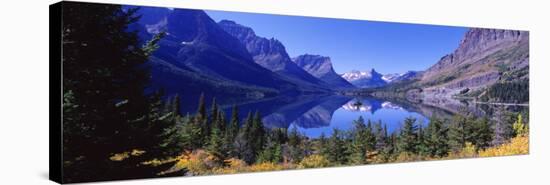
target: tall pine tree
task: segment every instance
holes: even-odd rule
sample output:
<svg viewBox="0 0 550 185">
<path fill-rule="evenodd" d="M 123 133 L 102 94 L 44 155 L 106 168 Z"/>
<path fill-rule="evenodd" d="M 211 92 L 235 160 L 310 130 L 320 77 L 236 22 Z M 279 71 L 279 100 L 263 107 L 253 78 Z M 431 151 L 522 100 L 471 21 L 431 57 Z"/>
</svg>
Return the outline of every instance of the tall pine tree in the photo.
<svg viewBox="0 0 550 185">
<path fill-rule="evenodd" d="M 493 135 L 493 131 L 491 125 L 491 123 L 488 118 L 484 117 L 485 118 L 480 118 L 474 121 L 473 137 L 473 142 L 477 147 L 478 148 L 483 149 L 488 147 L 491 146 L 491 143 Z"/>
<path fill-rule="evenodd" d="M 295 125 L 294 124 L 288 134 L 288 148 L 289 156 L 288 156 L 291 162 L 297 162 L 301 161 L 304 156 L 305 152 L 304 148 L 302 147 L 303 145 L 303 139 L 301 135 L 298 130 L 297 126 Z"/>
<path fill-rule="evenodd" d="M 205 100 L 205 96 L 204 93 L 201 93 L 198 104 L 197 113 L 194 118 L 195 124 L 199 126 L 200 130 L 200 138 L 199 142 L 200 147 L 205 146 L 209 141 L 210 131 L 210 127 L 208 123 L 208 116 L 206 110 Z"/>
<path fill-rule="evenodd" d="M 328 159 L 331 163 L 336 164 L 345 164 L 348 162 L 349 158 L 349 151 L 346 145 L 345 139 L 341 130 L 334 128 L 331 136 L 328 141 Z"/>
<path fill-rule="evenodd" d="M 374 127 L 374 133 L 376 140 L 375 149 L 377 150 L 381 150 L 385 148 L 387 144 L 386 145 L 387 137 L 386 125 L 382 126 L 382 122 L 381 120 L 377 122 Z"/>
<path fill-rule="evenodd" d="M 399 135 L 398 140 L 397 146 L 400 152 L 415 153 L 416 153 L 416 149 L 417 137 L 418 126 L 416 124 L 416 119 L 411 117 L 409 117 L 405 119 Z"/>
<path fill-rule="evenodd" d="M 353 139 L 352 137 L 351 150 L 352 154 L 351 159 L 352 163 L 355 164 L 366 164 L 367 162 L 367 152 L 368 152 L 370 148 L 368 139 L 369 140 L 367 132 L 367 125 L 365 125 L 365 121 L 361 115 L 358 119 L 353 121 L 354 128 L 352 131 Z"/>
<path fill-rule="evenodd" d="M 239 133 L 239 129 L 240 125 L 239 126 L 238 108 L 235 104 L 232 108 L 231 118 L 230 122 L 225 129 L 224 134 L 224 141 L 223 146 L 227 152 L 227 156 L 232 157 L 236 156 L 235 151 L 234 145 L 235 143 L 234 142 L 236 138 Z"/>
<path fill-rule="evenodd" d="M 166 133 L 173 125 L 173 119 L 168 119 L 159 111 L 158 104 L 159 99 L 143 94 L 144 90 L 149 84 L 149 69 L 144 67 L 150 53 L 157 48 L 156 43 L 161 39 L 162 35 L 156 36 L 143 47 L 136 33 L 128 31 L 128 26 L 139 19 L 135 9 L 124 10 L 118 5 L 94 4 L 70 2 L 64 2 L 63 7 L 63 25 L 62 40 L 63 54 L 62 59 L 63 69 L 63 134 L 64 178 L 65 182 L 76 182 L 121 179 L 155 176 L 161 169 L 140 165 L 144 161 L 167 157 L 168 153 L 162 150 L 171 144 L 165 142 L 174 132 Z M 115 157 L 125 155 L 129 157 Z"/>
<path fill-rule="evenodd" d="M 448 128 L 445 127 L 442 120 L 434 116 L 429 119 L 430 120 L 429 124 L 426 130 L 427 134 L 426 142 L 430 157 L 431 156 L 442 157 L 447 155 L 449 151 L 448 140 Z"/>
<path fill-rule="evenodd" d="M 449 127 L 448 135 L 449 139 L 448 143 L 451 150 L 456 152 L 462 150 L 464 147 L 466 142 L 470 139 L 470 135 L 472 135 L 468 132 L 472 129 L 470 129 L 472 123 L 468 123 L 468 119 L 466 117 L 459 115 L 455 115 L 452 119 L 450 124 Z"/>
</svg>

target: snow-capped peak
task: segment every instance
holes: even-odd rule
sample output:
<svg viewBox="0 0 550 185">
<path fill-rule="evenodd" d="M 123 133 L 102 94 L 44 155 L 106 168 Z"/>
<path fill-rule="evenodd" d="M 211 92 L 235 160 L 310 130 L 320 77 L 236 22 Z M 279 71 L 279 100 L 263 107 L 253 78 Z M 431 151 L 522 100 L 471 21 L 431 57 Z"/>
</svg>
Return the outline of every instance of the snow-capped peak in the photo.
<svg viewBox="0 0 550 185">
<path fill-rule="evenodd" d="M 398 79 L 401 75 L 402 77 L 402 74 L 394 73 L 390 74 L 386 74 L 382 76 L 382 79 L 388 83 L 389 83 L 395 80 L 396 79 Z"/>
<path fill-rule="evenodd" d="M 370 78 L 374 75 L 372 74 L 378 73 L 373 69 L 369 71 L 363 71 L 353 70 L 349 72 L 342 74 L 341 76 L 348 81 L 353 81 L 366 78 Z"/>
</svg>

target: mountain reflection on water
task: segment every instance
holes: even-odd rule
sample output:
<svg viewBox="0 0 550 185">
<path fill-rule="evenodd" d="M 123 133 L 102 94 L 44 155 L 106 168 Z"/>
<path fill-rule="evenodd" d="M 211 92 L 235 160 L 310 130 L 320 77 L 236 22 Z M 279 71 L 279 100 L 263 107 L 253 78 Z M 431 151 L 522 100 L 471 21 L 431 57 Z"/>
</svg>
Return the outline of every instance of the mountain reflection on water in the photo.
<svg viewBox="0 0 550 185">
<path fill-rule="evenodd" d="M 241 120 L 246 118 L 249 111 L 253 113 L 257 111 L 261 113 L 264 126 L 268 128 L 290 128 L 296 126 L 300 132 L 304 133 L 309 137 L 318 137 L 323 133 L 327 136 L 331 134 L 334 128 L 345 130 L 350 130 L 353 126 L 353 120 L 356 120 L 360 115 L 366 120 L 374 122 L 381 122 L 386 125 L 389 133 L 399 129 L 404 119 L 408 117 L 412 117 L 416 118 L 419 124 L 426 124 L 429 117 L 433 115 L 444 118 L 449 118 L 458 112 L 427 104 L 415 103 L 415 104 L 405 101 L 391 100 L 387 100 L 371 97 L 355 97 L 336 95 L 315 95 L 283 96 L 268 98 L 256 99 L 252 99 L 229 97 L 218 95 L 207 95 L 205 97 L 207 108 L 211 105 L 211 99 L 216 96 L 216 102 L 229 118 L 231 116 L 232 106 L 237 105 L 239 109 L 239 116 Z M 198 95 L 186 100 L 182 100 L 181 109 L 184 115 L 188 113 L 193 114 L 196 112 Z M 464 104 L 464 110 L 469 110 L 468 104 Z M 483 110 L 476 110 L 476 112 L 483 114 Z"/>
</svg>

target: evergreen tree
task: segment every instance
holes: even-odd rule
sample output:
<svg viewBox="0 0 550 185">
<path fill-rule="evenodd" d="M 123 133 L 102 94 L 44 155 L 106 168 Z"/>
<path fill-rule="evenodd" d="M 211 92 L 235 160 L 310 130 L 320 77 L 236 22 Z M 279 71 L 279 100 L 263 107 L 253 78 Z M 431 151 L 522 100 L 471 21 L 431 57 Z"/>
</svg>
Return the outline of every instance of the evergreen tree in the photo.
<svg viewBox="0 0 550 185">
<path fill-rule="evenodd" d="M 278 163 L 282 161 L 282 151 L 281 144 L 277 143 L 272 143 L 269 141 L 268 140 L 268 145 L 259 153 L 257 159 L 257 163 L 262 163 L 267 162 Z"/>
<path fill-rule="evenodd" d="M 226 125 L 224 115 L 222 111 L 218 111 L 217 106 L 216 104 L 213 104 L 213 108 L 214 107 L 212 111 L 218 113 L 213 113 L 211 126 L 210 131 L 210 136 L 208 145 L 207 150 L 211 152 L 214 155 L 220 158 L 226 157 L 227 153 L 227 149 L 224 145 L 224 134 L 223 125 Z M 215 98 L 213 101 L 215 102 Z"/>
<path fill-rule="evenodd" d="M 166 110 L 161 110 L 160 108 L 164 102 L 162 100 L 162 93 L 157 93 L 153 97 L 150 105 L 149 124 L 144 127 L 148 129 L 140 130 L 139 136 L 143 139 L 142 143 L 150 142 L 146 145 L 151 146 L 142 156 L 151 156 L 148 158 L 159 159 L 176 156 L 181 152 L 182 142 L 178 122 L 179 114 L 172 109 Z M 179 104 L 174 106 L 179 106 Z"/>
<path fill-rule="evenodd" d="M 151 102 L 149 106 L 150 111 L 147 117 L 148 122 L 141 129 L 135 130 L 133 137 L 139 137 L 141 145 L 147 146 L 141 149 L 143 153 L 131 158 L 121 161 L 129 166 L 158 159 L 159 160 L 167 159 L 179 155 L 181 144 L 177 125 L 176 112 L 168 111 L 161 109 L 164 103 L 162 100 L 163 93 L 158 92 L 151 98 Z M 170 169 L 174 164 L 176 162 L 169 162 L 158 166 L 156 165 L 147 165 L 149 166 L 140 165 L 129 168 L 126 172 L 133 178 L 156 176 L 159 172 Z M 178 175 L 181 173 L 173 173 L 170 175 Z M 156 170 L 152 170 L 147 168 L 156 168 Z"/>
<path fill-rule="evenodd" d="M 365 134 L 366 143 L 367 149 L 369 152 L 373 152 L 375 150 L 376 144 L 376 135 L 375 135 L 373 130 L 372 121 L 369 119 L 367 123 L 366 129 L 364 134 Z"/>
<path fill-rule="evenodd" d="M 303 140 L 302 144 L 303 152 L 303 156 L 304 156 L 301 160 L 305 157 L 312 155 L 314 151 L 313 151 L 314 149 L 312 141 L 306 135 L 302 134 Z"/>
<path fill-rule="evenodd" d="M 224 137 L 226 128 L 227 128 L 227 125 L 225 112 L 224 112 L 221 110 L 220 109 L 217 115 L 218 125 L 219 129 L 223 132 L 221 133 L 222 137 Z"/>
<path fill-rule="evenodd" d="M 381 161 L 386 162 L 391 161 L 392 157 L 393 157 L 397 150 L 396 141 L 396 137 L 395 133 L 393 133 L 387 137 L 386 142 L 386 146 L 381 150 L 379 150 L 380 152 L 379 156 L 381 160 Z M 388 129 L 383 129 L 386 130 Z M 384 128 L 386 128 L 385 126 Z"/>
<path fill-rule="evenodd" d="M 184 117 L 183 117 L 180 122 L 182 128 L 180 132 L 182 145 L 184 150 L 191 151 L 200 148 L 202 143 L 202 129 L 200 125 L 196 124 L 195 118 L 189 115 L 188 115 Z"/>
<path fill-rule="evenodd" d="M 199 120 L 203 120 L 207 119 L 206 107 L 205 102 L 205 96 L 202 92 L 199 98 L 198 106 L 197 111 L 197 116 Z"/>
<path fill-rule="evenodd" d="M 469 133 L 471 129 L 469 127 L 471 126 L 466 117 L 459 115 L 455 115 L 453 118 L 449 127 L 448 135 L 449 139 L 449 143 L 448 143 L 451 149 L 456 152 L 462 150 L 464 147 L 466 142 L 470 140 L 471 134 L 472 133 Z"/>
<path fill-rule="evenodd" d="M 234 145 L 236 156 L 240 159 L 242 159 L 249 164 L 254 162 L 255 160 L 255 155 L 256 155 L 253 147 L 254 145 L 252 141 L 251 140 L 253 135 L 252 130 L 254 120 L 251 112 L 249 112 L 247 117 L 244 123 L 239 131 L 239 133 L 234 141 Z"/>
<path fill-rule="evenodd" d="M 207 148 L 206 147 L 207 151 L 208 151 L 215 156 L 219 157 L 223 157 L 225 154 L 223 148 L 223 142 L 222 131 L 218 128 L 220 127 L 213 127 L 211 130 L 210 134 L 209 141 Z"/>
<path fill-rule="evenodd" d="M 279 143 L 279 144 L 283 144 L 287 143 L 288 139 L 288 135 L 287 130 L 286 128 L 273 128 L 270 133 L 273 141 Z"/>
<path fill-rule="evenodd" d="M 257 158 L 257 162 L 259 163 L 266 162 L 270 162 L 277 163 L 282 162 L 282 149 L 281 145 L 278 141 L 277 136 L 278 137 L 276 132 L 269 132 L 269 133 L 266 138 L 266 144 L 264 148 L 260 153 Z"/>
<path fill-rule="evenodd" d="M 386 146 L 387 137 L 387 133 L 385 125 L 383 127 L 382 125 L 382 121 L 380 120 L 374 127 L 374 133 L 376 140 L 375 149 L 377 150 L 381 150 L 385 148 Z"/>
<path fill-rule="evenodd" d="M 415 150 L 417 154 L 425 156 L 430 154 L 428 140 L 430 136 L 426 133 L 425 129 L 421 126 L 418 126 L 418 129 L 415 144 Z"/>
<path fill-rule="evenodd" d="M 493 133 L 490 122 L 489 122 L 488 118 L 484 117 L 485 118 L 481 118 L 477 119 L 474 123 L 473 136 L 473 142 L 477 147 L 478 148 L 483 149 L 488 147 L 491 146 L 492 137 Z"/>
<path fill-rule="evenodd" d="M 253 153 L 256 155 L 262 150 L 265 143 L 265 130 L 263 125 L 262 118 L 259 112 L 260 111 L 256 111 L 249 134 L 249 139 Z"/>
<path fill-rule="evenodd" d="M 447 155 L 449 151 L 448 140 L 448 129 L 443 125 L 443 121 L 438 118 L 434 116 L 430 118 L 430 121 L 427 130 L 427 146 L 429 153 L 430 156 L 442 157 Z"/>
<path fill-rule="evenodd" d="M 273 153 L 271 162 L 275 162 L 277 163 L 282 162 L 283 158 L 283 152 L 282 145 L 279 143 L 274 143 L 274 145 L 275 145 L 272 153 Z"/>
<path fill-rule="evenodd" d="M 185 147 L 183 137 L 182 138 L 183 121 L 181 120 L 186 119 L 180 115 L 179 112 L 180 103 L 178 95 L 173 96 L 169 103 L 163 102 L 161 100 L 162 93 L 157 92 L 156 100 L 162 104 L 168 105 L 162 113 L 163 115 L 158 119 L 170 125 L 169 127 L 164 128 L 164 135 L 167 135 L 164 139 L 164 144 L 162 144 L 165 152 L 170 152 L 170 155 L 179 155 L 183 147 Z"/>
<path fill-rule="evenodd" d="M 369 143 L 368 133 L 367 126 L 362 116 L 361 115 L 358 119 L 353 121 L 354 127 L 352 131 L 352 135 L 351 152 L 352 152 L 351 161 L 354 164 L 366 164 L 367 162 L 367 155 L 370 148 Z M 369 121 L 369 126 L 370 124 L 370 119 Z"/>
<path fill-rule="evenodd" d="M 513 119 L 510 114 L 508 114 L 504 107 L 499 107 L 494 114 L 493 125 L 493 131 L 494 131 L 492 143 L 493 146 L 497 146 L 502 144 L 509 140 L 509 139 L 513 137 L 514 133 L 514 131 L 512 127 Z"/>
<path fill-rule="evenodd" d="M 199 142 L 201 147 L 206 145 L 209 141 L 210 130 L 208 122 L 208 119 L 206 111 L 205 98 L 204 93 L 201 93 L 199 100 L 197 111 L 197 113 L 194 118 L 195 118 L 195 124 L 199 125 L 201 129 L 200 133 L 201 137 Z"/>
<path fill-rule="evenodd" d="M 181 114 L 180 103 L 180 98 L 178 94 L 174 95 L 171 105 L 172 105 L 171 109 L 173 109 L 170 111 L 174 112 L 174 115 L 179 115 Z"/>
<path fill-rule="evenodd" d="M 407 117 L 409 118 L 406 118 L 401 129 L 398 140 L 397 146 L 400 152 L 416 153 L 416 149 L 417 137 L 418 126 L 416 124 L 416 119 L 411 117 Z"/>
<path fill-rule="evenodd" d="M 293 125 L 289 133 L 288 134 L 288 144 L 291 146 L 296 146 L 300 145 L 301 139 L 296 125 Z"/>
<path fill-rule="evenodd" d="M 219 111 L 218 110 L 218 106 L 216 102 L 216 98 L 213 98 L 212 101 L 211 109 L 210 113 L 211 125 L 209 126 L 214 127 L 221 127 L 221 124 L 220 126 L 219 122 L 220 121 L 218 115 Z"/>
<path fill-rule="evenodd" d="M 162 31 L 159 33 L 154 35 L 152 39 L 145 42 L 144 46 L 142 48 L 143 53 L 147 56 L 149 56 L 153 54 L 160 46 L 158 44 L 162 38 L 163 38 L 166 36 L 166 32 Z M 132 9 L 134 10 L 130 10 L 129 12 L 135 11 L 138 9 Z"/>
<path fill-rule="evenodd" d="M 500 82 L 496 83 L 488 88 L 486 92 L 481 97 L 481 101 L 503 102 L 510 103 L 524 103 L 529 101 L 529 80 L 514 80 L 516 81 Z"/>
<path fill-rule="evenodd" d="M 62 60 L 63 66 L 63 157 L 64 179 L 68 182 L 76 182 L 151 177 L 156 175 L 164 166 L 153 167 L 140 165 L 144 161 L 167 157 L 165 152 L 159 152 L 162 148 L 171 144 L 166 142 L 173 132 L 164 132 L 168 130 L 172 131 L 172 119 L 159 119 L 164 115 L 153 117 L 159 111 L 150 109 L 156 107 L 156 99 L 144 94 L 144 90 L 149 84 L 150 71 L 142 66 L 147 62 L 150 51 L 155 49 L 157 43 L 161 36 L 156 37 L 142 48 L 136 32 L 128 32 L 128 26 L 136 21 L 140 17 L 135 15 L 136 9 L 123 10 L 121 6 L 117 5 L 94 4 L 70 2 L 63 5 L 63 28 L 62 32 L 63 52 Z M 129 158 L 119 159 L 113 158 L 114 154 L 130 153 Z M 146 140 L 148 136 L 152 136 L 151 140 Z"/>
<path fill-rule="evenodd" d="M 326 158 L 330 157 L 329 156 L 329 146 L 328 141 L 324 133 L 325 132 L 322 132 L 318 139 L 318 150 L 317 148 L 318 153 Z"/>
<path fill-rule="evenodd" d="M 235 156 L 234 142 L 236 138 L 239 133 L 239 126 L 238 108 L 235 104 L 232 109 L 232 114 L 230 122 L 225 129 L 224 134 L 224 147 L 227 152 L 227 155 L 231 157 Z"/>
<path fill-rule="evenodd" d="M 230 126 L 232 128 L 227 130 L 229 130 L 231 135 L 234 137 L 238 134 L 240 125 L 239 124 L 239 113 L 238 108 L 235 104 L 232 109 L 232 114 Z"/>
<path fill-rule="evenodd" d="M 335 128 L 334 128 L 333 132 L 328 142 L 328 159 L 331 163 L 338 164 L 345 164 L 348 162 L 349 152 L 348 154 L 348 149 L 346 148 L 346 144 L 344 140 L 343 135 L 339 129 Z"/>
<path fill-rule="evenodd" d="M 304 156 L 304 150 L 302 146 L 302 137 L 298 131 L 297 127 L 298 126 L 294 125 L 293 126 L 289 133 L 288 134 L 288 143 L 289 157 L 292 162 L 300 162 Z"/>
</svg>

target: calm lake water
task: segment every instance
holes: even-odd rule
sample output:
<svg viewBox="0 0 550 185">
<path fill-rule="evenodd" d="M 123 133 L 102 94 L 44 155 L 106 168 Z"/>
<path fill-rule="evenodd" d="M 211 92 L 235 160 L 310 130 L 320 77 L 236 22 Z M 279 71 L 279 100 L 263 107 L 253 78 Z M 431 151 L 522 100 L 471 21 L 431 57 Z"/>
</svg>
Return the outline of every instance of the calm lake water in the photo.
<svg viewBox="0 0 550 185">
<path fill-rule="evenodd" d="M 264 125 L 269 128 L 291 128 L 296 126 L 299 131 L 312 138 L 318 137 L 323 133 L 329 137 L 335 127 L 344 131 L 353 128 L 353 120 L 358 119 L 361 115 L 366 121 L 370 119 L 374 123 L 380 121 L 385 124 L 389 133 L 399 129 L 406 117 L 415 117 L 420 124 L 427 124 L 429 116 L 435 114 L 439 116 L 448 117 L 454 113 L 430 106 L 422 106 L 409 103 L 399 102 L 368 97 L 354 97 L 334 95 L 324 95 L 290 96 L 269 98 L 253 100 L 231 98 L 215 95 L 206 95 L 206 101 L 207 105 L 211 105 L 211 99 L 215 96 L 216 102 L 224 111 L 229 120 L 232 105 L 236 104 L 239 108 L 240 118 L 244 120 L 249 112 L 259 111 L 263 118 Z M 189 113 L 191 114 L 196 113 L 198 96 L 186 96 L 191 98 L 188 100 L 182 100 L 181 109 L 183 114 Z"/>
<path fill-rule="evenodd" d="M 314 138 L 319 137 L 323 132 L 328 138 L 335 127 L 341 130 L 348 130 L 354 128 L 353 121 L 362 116 L 366 121 L 371 120 L 373 124 L 380 121 L 385 124 L 389 133 L 399 129 L 401 126 L 405 118 L 410 117 L 416 118 L 419 123 L 424 125 L 428 120 L 428 118 L 420 113 L 405 109 L 399 105 L 391 102 L 372 98 L 365 98 L 359 99 L 355 98 L 342 105 L 337 109 L 333 111 L 328 124 L 318 127 L 303 127 L 300 123 L 296 121 L 291 124 L 291 126 L 297 126 L 300 131 L 308 136 Z M 354 104 L 357 102 L 362 102 L 361 105 Z"/>
</svg>

